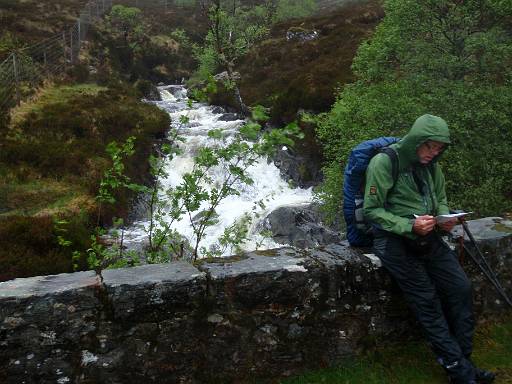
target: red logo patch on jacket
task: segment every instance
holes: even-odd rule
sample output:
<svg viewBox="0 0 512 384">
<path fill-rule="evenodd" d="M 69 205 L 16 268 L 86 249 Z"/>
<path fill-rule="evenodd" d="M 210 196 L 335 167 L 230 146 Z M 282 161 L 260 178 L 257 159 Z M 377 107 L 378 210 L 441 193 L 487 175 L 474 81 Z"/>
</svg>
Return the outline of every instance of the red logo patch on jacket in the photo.
<svg viewBox="0 0 512 384">
<path fill-rule="evenodd" d="M 377 194 L 377 190 L 376 186 L 370 186 L 369 190 L 369 194 L 371 195 L 375 195 Z"/>
</svg>

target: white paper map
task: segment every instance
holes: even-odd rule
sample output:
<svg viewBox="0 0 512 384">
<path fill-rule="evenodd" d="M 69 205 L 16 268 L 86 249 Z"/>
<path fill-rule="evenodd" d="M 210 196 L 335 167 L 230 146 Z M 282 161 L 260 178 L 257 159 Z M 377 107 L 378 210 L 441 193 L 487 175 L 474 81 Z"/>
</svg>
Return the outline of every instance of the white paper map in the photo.
<svg viewBox="0 0 512 384">
<path fill-rule="evenodd" d="M 448 221 L 449 221 L 454 218 L 458 218 L 472 213 L 474 212 L 460 212 L 462 213 L 457 213 L 449 214 L 439 215 L 435 217 L 437 223 L 442 223 Z M 415 215 L 416 218 L 420 216 L 415 214 L 414 217 Z"/>
<path fill-rule="evenodd" d="M 450 220 L 454 218 L 458 218 L 473 213 L 471 212 L 460 212 L 462 213 L 458 213 L 441 215 L 436 216 L 436 222 L 438 223 L 442 223 Z"/>
</svg>

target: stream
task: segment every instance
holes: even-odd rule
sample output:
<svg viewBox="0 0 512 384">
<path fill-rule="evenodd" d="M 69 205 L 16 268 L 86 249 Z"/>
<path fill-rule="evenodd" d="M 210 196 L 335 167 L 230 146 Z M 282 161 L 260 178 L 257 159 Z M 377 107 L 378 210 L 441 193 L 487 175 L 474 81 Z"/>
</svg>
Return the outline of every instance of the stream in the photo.
<svg viewBox="0 0 512 384">
<path fill-rule="evenodd" d="M 248 240 L 240 247 L 246 251 L 257 249 L 261 250 L 282 246 L 263 234 L 264 227 L 261 221 L 273 210 L 281 206 L 309 204 L 312 200 L 312 189 L 291 188 L 281 177 L 279 169 L 270 161 L 265 158 L 261 158 L 246 170 L 255 183 L 249 185 L 241 183 L 235 186 L 241 194 L 226 197 L 215 210 L 218 222 L 207 229 L 200 245 L 208 249 L 213 249 L 224 230 L 247 215 L 256 218 L 250 221 Z M 179 144 L 182 153 L 170 159 L 164 159 L 167 178 L 159 180 L 164 189 L 176 186 L 181 183 L 184 174 L 192 169 L 195 155 L 200 147 L 211 145 L 213 140 L 207 135 L 211 129 L 221 129 L 226 136 L 235 133 L 244 122 L 232 114 L 226 113 L 220 108 L 201 103 L 194 102 L 189 106 L 186 89 L 180 85 L 158 86 L 162 101 L 150 101 L 167 112 L 171 118 L 171 126 L 178 130 L 178 134 L 186 140 Z M 124 231 L 124 243 L 127 248 L 139 248 L 147 242 L 147 230 L 149 223 L 148 218 L 139 218 Z M 194 233 L 188 216 L 184 215 L 182 219 L 173 223 L 172 228 L 194 244 Z M 210 185 L 205 185 L 206 189 L 221 182 L 225 176 L 224 170 L 219 167 L 211 170 L 209 174 L 211 178 Z M 222 256 L 232 255 L 234 250 L 229 247 L 222 252 Z M 180 124 L 180 118 L 183 114 L 188 117 L 188 124 Z M 202 206 L 192 216 L 207 208 Z"/>
</svg>

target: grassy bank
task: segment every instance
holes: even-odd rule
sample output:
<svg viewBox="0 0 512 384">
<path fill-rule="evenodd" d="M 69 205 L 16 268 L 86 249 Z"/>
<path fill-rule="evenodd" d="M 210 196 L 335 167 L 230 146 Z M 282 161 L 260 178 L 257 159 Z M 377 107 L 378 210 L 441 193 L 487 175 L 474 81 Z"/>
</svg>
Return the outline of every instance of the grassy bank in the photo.
<svg viewBox="0 0 512 384">
<path fill-rule="evenodd" d="M 442 369 L 435 361 L 434 356 L 424 341 L 415 341 L 395 344 L 385 344 L 370 352 L 360 359 L 349 360 L 336 367 L 307 373 L 299 376 L 280 381 L 279 384 L 318 384 L 322 383 L 337 384 L 445 384 L 447 380 Z M 509 314 L 500 318 L 481 322 L 477 328 L 473 358 L 476 363 L 483 368 L 492 370 L 498 373 L 496 384 L 512 383 L 512 314 Z"/>
<path fill-rule="evenodd" d="M 92 229 L 98 222 L 108 225 L 113 217 L 125 217 L 129 211 L 132 195 L 126 191 L 119 191 L 116 195 L 117 204 L 102 208 L 99 218 L 96 196 L 104 171 L 111 166 L 111 161 L 105 150 L 106 145 L 113 141 L 121 143 L 131 136 L 135 137 L 135 154 L 125 161 L 126 173 L 135 183 L 149 183 L 149 166 L 147 160 L 155 141 L 163 138 L 169 125 L 168 115 L 156 107 L 140 101 L 140 95 L 131 86 L 119 84 L 108 87 L 91 84 L 51 85 L 44 88 L 30 101 L 11 111 L 11 121 L 8 127 L 1 132 L 0 167 L 0 281 L 14 278 L 72 271 L 72 250 L 83 251 L 88 248 Z M 72 242 L 72 247 L 61 247 L 57 236 L 63 236 Z M 83 259 L 80 267 L 86 267 Z"/>
</svg>

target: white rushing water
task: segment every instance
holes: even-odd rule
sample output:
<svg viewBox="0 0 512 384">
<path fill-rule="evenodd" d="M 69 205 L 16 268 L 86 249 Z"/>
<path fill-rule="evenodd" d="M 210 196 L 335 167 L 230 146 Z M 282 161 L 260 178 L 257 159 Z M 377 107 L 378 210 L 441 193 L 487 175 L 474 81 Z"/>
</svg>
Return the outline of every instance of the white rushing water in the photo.
<svg viewBox="0 0 512 384">
<path fill-rule="evenodd" d="M 247 170 L 249 175 L 254 181 L 253 185 L 240 184 L 236 186 L 241 194 L 226 197 L 215 210 L 218 215 L 218 223 L 207 229 L 201 245 L 208 249 L 214 245 L 225 229 L 247 214 L 259 218 L 252 221 L 250 229 L 250 239 L 241 247 L 245 250 L 266 249 L 280 246 L 270 239 L 263 237 L 259 232 L 263 229 L 260 221 L 273 210 L 282 206 L 308 204 L 312 201 L 312 189 L 290 188 L 287 182 L 281 179 L 279 170 L 271 161 L 261 158 Z M 193 166 L 193 158 L 199 147 L 211 145 L 212 139 L 208 136 L 208 132 L 213 129 L 221 129 L 224 134 L 234 133 L 244 122 L 243 120 L 225 121 L 218 120 L 223 114 L 214 113 L 214 107 L 199 103 L 193 103 L 191 107 L 188 106 L 186 89 L 181 86 L 172 86 L 158 87 L 163 100 L 154 103 L 169 113 L 174 127 L 178 129 L 179 136 L 186 140 L 180 144 L 182 153 L 171 160 L 166 160 L 166 171 L 169 176 L 160 182 L 165 189 L 176 186 L 181 183 L 183 175 L 191 170 Z M 125 233 L 125 244 L 147 242 L 147 234 L 145 230 L 149 225 L 149 221 L 136 221 Z M 173 228 L 194 243 L 194 234 L 188 217 L 183 217 L 180 221 L 173 223 Z M 224 176 L 222 169 L 213 169 L 210 175 L 212 179 L 211 185 L 216 185 L 217 181 L 223 180 Z M 182 115 L 188 116 L 189 123 L 181 126 L 179 122 Z M 226 249 L 224 256 L 232 254 L 232 249 Z M 193 216 L 206 208 L 205 206 L 199 209 Z"/>
</svg>

